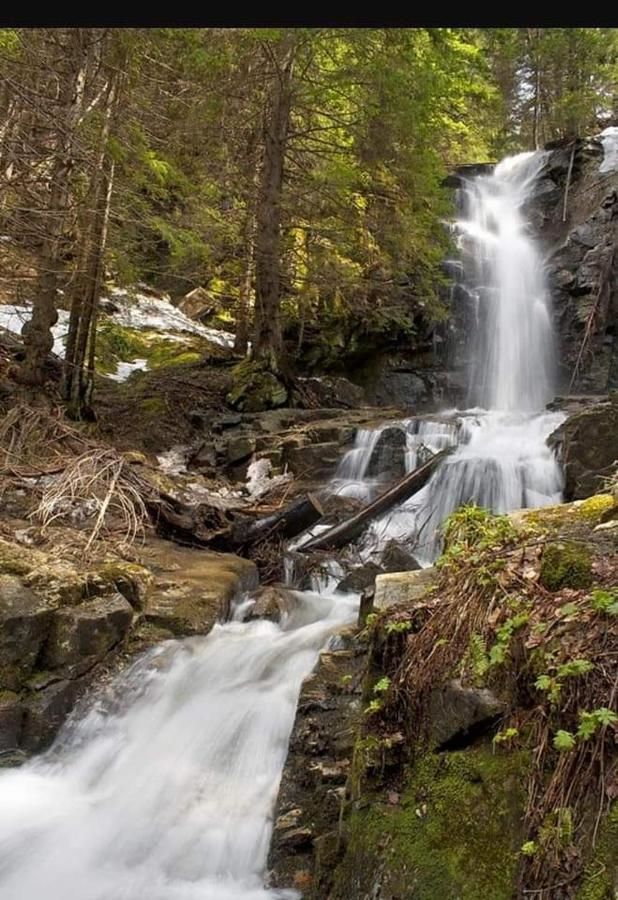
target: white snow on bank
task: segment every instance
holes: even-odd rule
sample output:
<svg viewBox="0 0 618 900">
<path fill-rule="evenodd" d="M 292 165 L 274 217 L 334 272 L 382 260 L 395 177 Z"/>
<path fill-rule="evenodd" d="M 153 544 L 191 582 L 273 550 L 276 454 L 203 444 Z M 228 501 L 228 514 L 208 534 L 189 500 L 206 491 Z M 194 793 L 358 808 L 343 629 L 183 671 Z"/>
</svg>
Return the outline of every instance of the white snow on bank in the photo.
<svg viewBox="0 0 618 900">
<path fill-rule="evenodd" d="M 182 341 L 182 333 L 198 335 L 221 346 L 232 349 L 235 336 L 229 332 L 219 331 L 192 320 L 174 306 L 169 299 L 153 297 L 143 293 L 135 293 L 114 287 L 107 296 L 102 297 L 101 321 L 108 321 L 140 331 L 155 331 L 165 335 L 170 340 Z M 0 305 L 0 326 L 13 333 L 21 334 L 22 325 L 32 317 L 32 305 Z M 69 330 L 69 311 L 59 309 L 58 321 L 52 330 L 54 338 L 53 353 L 64 359 L 66 338 Z M 148 369 L 147 360 L 136 359 L 129 362 L 119 362 L 115 373 L 107 376 L 113 380 L 120 382 L 125 381 L 135 371 Z M 106 304 L 113 304 L 114 311 L 108 313 L 105 309 Z"/>
<path fill-rule="evenodd" d="M 141 293 L 131 293 L 125 289 L 115 288 L 109 292 L 109 300 L 118 310 L 110 314 L 109 318 L 116 323 L 139 330 L 153 330 L 161 332 L 187 332 L 201 336 L 224 347 L 232 348 L 234 343 L 234 335 L 229 332 L 220 331 L 203 325 L 191 319 L 174 306 L 168 299 L 154 297 Z"/>
<path fill-rule="evenodd" d="M 139 358 L 129 362 L 118 361 L 116 373 L 107 374 L 107 377 L 118 382 L 123 382 L 127 380 L 134 371 L 148 371 L 148 361 L 145 359 L 139 359 Z"/>
<path fill-rule="evenodd" d="M 599 170 L 602 173 L 618 170 L 618 126 L 611 126 L 603 130 L 600 135 L 600 139 L 603 145 L 604 153 L 604 157 Z"/>
<path fill-rule="evenodd" d="M 19 335 L 25 322 L 31 318 L 32 310 L 31 306 L 6 304 L 0 306 L 0 326 L 8 331 Z M 54 338 L 53 353 L 64 359 L 65 343 L 69 328 L 69 312 L 62 310 L 58 310 L 58 321 L 52 330 Z"/>
</svg>

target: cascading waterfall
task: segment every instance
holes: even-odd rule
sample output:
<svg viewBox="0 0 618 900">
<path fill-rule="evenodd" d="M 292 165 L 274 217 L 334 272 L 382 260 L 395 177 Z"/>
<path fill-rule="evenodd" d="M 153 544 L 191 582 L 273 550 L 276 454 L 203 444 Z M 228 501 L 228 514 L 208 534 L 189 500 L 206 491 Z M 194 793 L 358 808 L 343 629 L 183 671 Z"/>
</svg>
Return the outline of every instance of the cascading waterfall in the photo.
<svg viewBox="0 0 618 900">
<path fill-rule="evenodd" d="M 259 900 L 297 897 L 294 891 L 273 891 L 263 886 L 275 802 L 301 684 L 332 634 L 354 618 L 359 597 L 333 592 L 332 578 L 319 585 L 322 593 L 293 591 L 291 608 L 280 624 L 263 621 L 242 622 L 242 606 L 233 621 L 215 627 L 207 637 L 168 642 L 147 654 L 96 699 L 73 716 L 49 752 L 20 768 L 0 773 L 0 897 L 4 900 L 221 900 Z M 473 501 L 500 511 L 550 503 L 560 498 L 561 472 L 544 439 L 563 417 L 539 412 L 551 395 L 552 355 L 550 318 L 540 256 L 527 232 L 522 208 L 540 165 L 541 156 L 525 154 L 500 164 L 492 175 L 468 183 L 464 216 L 457 225 L 470 293 L 478 297 L 481 331 L 472 386 L 474 409 L 396 423 L 406 433 L 405 462 L 412 470 L 427 451 L 454 445 L 457 449 L 420 493 L 372 525 L 359 552 L 378 556 L 386 540 L 395 537 L 412 545 L 422 562 L 430 562 L 438 551 L 440 522 L 460 503 Z M 380 431 L 361 432 L 333 481 L 332 491 L 367 498 L 379 489 L 379 480 L 366 478 Z"/>
<path fill-rule="evenodd" d="M 398 423 L 408 432 L 407 470 L 411 471 L 418 461 L 414 448 L 420 443 L 435 452 L 449 445 L 457 447 L 424 488 L 415 496 L 371 525 L 361 545 L 365 558 L 377 561 L 387 541 L 394 539 L 408 544 L 420 563 L 431 564 L 441 548 L 440 525 L 453 510 L 465 503 L 475 503 L 501 513 L 522 507 L 536 507 L 560 502 L 563 484 L 562 471 L 545 439 L 565 419 L 563 414 L 542 411 L 552 396 L 555 365 L 554 337 L 542 259 L 525 217 L 525 207 L 544 162 L 544 153 L 520 153 L 501 162 L 490 175 L 481 175 L 464 182 L 462 212 L 454 227 L 462 259 L 457 268 L 463 295 L 470 298 L 474 333 L 469 342 L 470 359 L 469 410 L 444 412 L 439 421 L 407 422 Z M 366 435 L 354 451 L 356 472 L 366 472 L 378 438 Z M 350 479 L 345 458 L 335 478 L 337 491 L 363 497 L 363 485 Z"/>
<path fill-rule="evenodd" d="M 480 176 L 468 181 L 464 189 L 464 214 L 456 224 L 463 258 L 465 279 L 479 297 L 481 322 L 474 348 L 474 358 L 479 363 L 472 367 L 470 397 L 471 405 L 491 410 L 539 412 L 553 396 L 554 341 L 543 262 L 536 244 L 527 232 L 527 224 L 522 208 L 529 196 L 544 161 L 544 154 L 530 152 L 507 158 L 499 164 L 491 175 Z"/>
<path fill-rule="evenodd" d="M 315 665 L 319 651 L 333 633 L 355 617 L 358 597 L 293 592 L 294 603 L 281 625 L 265 621 L 234 621 L 214 627 L 208 637 L 169 642 L 150 652 L 112 685 L 111 696 L 103 696 L 82 715 L 74 715 L 51 750 L 37 761 L 0 775 L 0 895 L 3 900 L 178 900 L 259 900 L 297 897 L 296 892 L 271 892 L 262 887 L 275 803 L 302 680 Z"/>
</svg>

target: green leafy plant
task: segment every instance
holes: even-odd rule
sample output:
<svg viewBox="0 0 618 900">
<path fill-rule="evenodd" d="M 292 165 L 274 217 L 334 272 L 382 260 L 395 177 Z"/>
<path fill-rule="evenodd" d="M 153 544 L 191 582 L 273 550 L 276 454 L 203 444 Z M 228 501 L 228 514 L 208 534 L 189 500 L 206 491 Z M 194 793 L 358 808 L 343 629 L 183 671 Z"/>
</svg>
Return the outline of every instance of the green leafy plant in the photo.
<svg viewBox="0 0 618 900">
<path fill-rule="evenodd" d="M 592 711 L 583 711 L 579 712 L 580 722 L 576 736 L 582 740 L 588 740 L 602 727 L 613 725 L 618 723 L 618 715 L 612 710 L 606 707 L 600 707 Z"/>
<path fill-rule="evenodd" d="M 567 752 L 573 749 L 576 744 L 576 738 L 571 732 L 561 729 L 556 732 L 553 741 L 554 748 L 560 752 Z"/>
<path fill-rule="evenodd" d="M 594 610 L 603 614 L 608 615 L 613 617 L 618 616 L 618 589 L 613 589 L 607 590 L 597 589 L 591 593 L 591 604 Z"/>
</svg>

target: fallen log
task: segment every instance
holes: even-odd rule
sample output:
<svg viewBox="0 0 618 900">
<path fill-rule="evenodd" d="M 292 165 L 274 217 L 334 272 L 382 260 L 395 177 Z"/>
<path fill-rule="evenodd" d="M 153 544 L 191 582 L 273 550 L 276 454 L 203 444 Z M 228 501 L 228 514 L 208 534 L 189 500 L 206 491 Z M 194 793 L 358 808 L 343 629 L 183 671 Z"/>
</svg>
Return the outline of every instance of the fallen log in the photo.
<svg viewBox="0 0 618 900">
<path fill-rule="evenodd" d="M 453 448 L 447 448 L 432 456 L 427 462 L 407 475 L 383 493 L 374 501 L 347 520 L 316 536 L 297 549 L 301 552 L 325 549 L 335 549 L 343 546 L 359 537 L 371 521 L 397 504 L 403 502 L 423 487 L 438 466 L 447 455 L 452 452 Z"/>
<path fill-rule="evenodd" d="M 229 545 L 235 549 L 252 544 L 261 540 L 275 536 L 285 539 L 291 539 L 314 525 L 323 515 L 323 511 L 317 499 L 312 494 L 308 494 L 296 500 L 283 509 L 262 518 L 254 519 L 246 517 L 238 518 L 237 522 L 233 525 L 229 537 Z"/>
<path fill-rule="evenodd" d="M 167 536 L 197 545 L 222 551 L 235 552 L 265 540 L 273 538 L 290 539 L 311 527 L 322 517 L 323 511 L 317 499 L 310 494 L 297 499 L 282 509 L 258 519 L 243 515 L 241 511 L 221 510 L 203 503 L 189 505 L 161 491 L 158 502 L 149 504 L 158 526 Z"/>
</svg>

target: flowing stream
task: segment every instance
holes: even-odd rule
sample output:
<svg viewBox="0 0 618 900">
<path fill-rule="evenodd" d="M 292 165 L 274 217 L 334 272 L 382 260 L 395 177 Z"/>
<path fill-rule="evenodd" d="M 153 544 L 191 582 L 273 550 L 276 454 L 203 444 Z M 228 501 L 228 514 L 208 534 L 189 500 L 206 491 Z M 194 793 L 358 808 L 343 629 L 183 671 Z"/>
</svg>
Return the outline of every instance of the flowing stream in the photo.
<svg viewBox="0 0 618 900">
<path fill-rule="evenodd" d="M 356 615 L 358 596 L 334 592 L 333 580 L 324 580 L 320 592 L 291 592 L 292 602 L 281 623 L 241 620 L 248 604 L 239 602 L 231 622 L 216 625 L 207 637 L 168 642 L 151 651 L 73 715 L 50 750 L 35 761 L 0 774 L 0 897 L 4 900 L 248 900 L 297 897 L 296 892 L 271 890 L 263 886 L 273 813 L 301 684 L 332 636 Z M 360 551 L 378 557 L 387 540 L 395 538 L 409 544 L 425 564 L 439 551 L 439 523 L 460 503 L 473 501 L 500 511 L 555 502 L 561 497 L 561 472 L 545 440 L 563 416 L 542 412 L 552 393 L 553 344 L 550 314 L 541 258 L 527 228 L 523 207 L 542 163 L 542 154 L 524 154 L 501 163 L 492 175 L 472 179 L 465 188 L 462 218 L 457 224 L 465 282 L 478 307 L 478 342 L 470 351 L 479 364 L 471 368 L 470 409 L 396 423 L 405 434 L 406 468 L 413 469 L 425 452 L 452 445 L 457 449 L 418 495 L 371 526 Z M 368 499 L 379 487 L 379 479 L 366 476 L 381 430 L 359 432 L 355 447 L 345 456 L 331 490 Z"/>
</svg>

